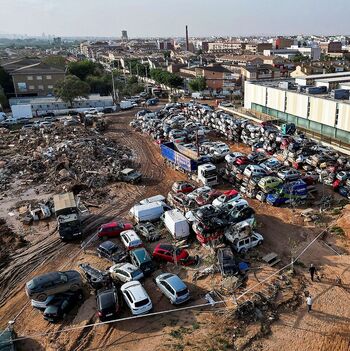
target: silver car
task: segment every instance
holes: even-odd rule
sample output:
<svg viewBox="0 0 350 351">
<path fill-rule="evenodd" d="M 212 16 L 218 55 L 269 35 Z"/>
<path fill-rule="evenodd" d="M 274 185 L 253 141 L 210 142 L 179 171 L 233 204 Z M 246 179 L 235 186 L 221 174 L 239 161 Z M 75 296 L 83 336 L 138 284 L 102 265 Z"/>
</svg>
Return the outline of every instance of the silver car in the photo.
<svg viewBox="0 0 350 351">
<path fill-rule="evenodd" d="M 171 304 L 182 304 L 190 299 L 190 294 L 188 289 L 184 282 L 176 275 L 169 273 L 163 273 L 156 277 L 155 281 L 157 285 L 165 296 L 169 299 Z"/>
</svg>

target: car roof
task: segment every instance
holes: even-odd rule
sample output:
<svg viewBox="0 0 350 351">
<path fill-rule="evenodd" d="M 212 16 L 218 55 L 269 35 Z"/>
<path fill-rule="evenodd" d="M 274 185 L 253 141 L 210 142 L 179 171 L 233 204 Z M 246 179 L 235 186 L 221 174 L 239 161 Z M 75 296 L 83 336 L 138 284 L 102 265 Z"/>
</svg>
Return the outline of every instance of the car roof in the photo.
<svg viewBox="0 0 350 351">
<path fill-rule="evenodd" d="M 114 227 L 119 225 L 119 223 L 115 221 L 113 222 L 106 223 L 101 225 L 101 228 L 109 228 Z"/>
<path fill-rule="evenodd" d="M 177 291 L 178 291 L 182 290 L 186 288 L 186 286 L 182 280 L 176 275 L 171 274 L 170 276 L 170 274 L 166 276 L 164 280 L 169 284 Z"/>
<path fill-rule="evenodd" d="M 174 247 L 173 249 L 173 245 L 165 243 L 161 243 L 157 245 L 156 249 L 161 249 L 169 251 L 173 251 Z"/>
<path fill-rule="evenodd" d="M 138 248 L 131 251 L 131 254 L 135 255 L 139 260 L 145 261 L 146 257 L 149 258 L 150 258 L 150 257 L 146 249 L 141 247 L 142 248 Z"/>
<path fill-rule="evenodd" d="M 113 248 L 118 247 L 118 245 L 111 241 L 106 241 L 102 243 L 98 246 L 100 247 L 108 250 Z"/>
<path fill-rule="evenodd" d="M 146 298 L 148 298 L 147 294 L 144 289 L 140 282 L 136 281 L 131 281 L 133 282 L 129 282 L 122 285 L 121 289 L 122 291 L 127 290 L 133 298 L 134 302 L 142 300 Z"/>
<path fill-rule="evenodd" d="M 109 305 L 115 302 L 115 297 L 114 293 L 117 292 L 113 289 L 106 289 L 108 290 L 99 291 L 97 297 L 100 301 L 101 305 L 102 308 L 103 306 L 103 304 L 109 304 Z"/>
<path fill-rule="evenodd" d="M 34 284 L 35 285 L 40 285 L 46 282 L 59 278 L 59 272 L 49 272 L 51 273 L 42 274 L 44 275 L 37 276 L 32 279 L 32 281 Z"/>
</svg>

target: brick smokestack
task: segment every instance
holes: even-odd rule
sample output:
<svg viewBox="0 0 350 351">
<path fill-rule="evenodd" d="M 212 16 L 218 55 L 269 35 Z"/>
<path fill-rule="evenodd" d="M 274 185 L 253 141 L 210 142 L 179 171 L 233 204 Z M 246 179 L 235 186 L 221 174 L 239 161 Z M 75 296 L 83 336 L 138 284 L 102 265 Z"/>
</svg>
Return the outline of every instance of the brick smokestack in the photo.
<svg viewBox="0 0 350 351">
<path fill-rule="evenodd" d="M 186 24 L 186 51 L 189 51 L 189 42 L 188 31 L 188 27 Z"/>
</svg>

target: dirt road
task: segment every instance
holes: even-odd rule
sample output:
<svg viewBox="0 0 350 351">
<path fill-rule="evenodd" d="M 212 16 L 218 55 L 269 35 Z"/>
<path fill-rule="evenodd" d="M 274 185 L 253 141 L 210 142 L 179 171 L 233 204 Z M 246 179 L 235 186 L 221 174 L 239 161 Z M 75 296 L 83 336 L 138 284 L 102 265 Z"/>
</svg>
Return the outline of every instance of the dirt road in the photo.
<svg viewBox="0 0 350 351">
<path fill-rule="evenodd" d="M 227 342 L 237 332 L 223 327 L 221 315 L 214 315 L 203 309 L 162 315 L 95 327 L 73 330 L 67 333 L 56 334 L 26 339 L 19 343 L 19 349 L 28 351 L 47 350 L 130 350 L 134 351 L 163 350 L 226 350 L 231 349 Z M 49 235 L 43 226 L 36 228 L 37 235 L 32 244 L 11 256 L 11 264 L 0 273 L 0 326 L 4 327 L 8 321 L 13 319 L 20 313 L 15 322 L 15 329 L 18 335 L 31 335 L 42 332 L 55 332 L 66 328 L 83 326 L 96 321 L 94 295 L 88 295 L 86 300 L 74 316 L 69 317 L 61 324 L 53 325 L 44 321 L 40 313 L 28 305 L 28 299 L 24 292 L 24 283 L 37 274 L 53 270 L 78 269 L 79 263 L 87 262 L 102 269 L 106 268 L 106 262 L 98 258 L 94 253 L 94 247 L 89 248 L 84 252 L 77 243 L 61 243 L 52 225 Z M 306 315 L 304 305 L 292 312 L 281 314 L 280 321 L 272 325 L 272 335 L 265 339 L 256 338 L 250 345 L 250 350 L 260 350 L 267 351 L 281 349 L 288 351 L 304 350 L 333 350 L 344 351 L 349 349 L 349 331 L 348 327 L 349 315 L 349 291 L 347 287 L 337 287 L 331 279 L 337 272 L 342 273 L 345 281 L 349 282 L 350 277 L 346 268 L 350 262 L 347 255 L 339 258 L 318 242 L 302 260 L 306 266 L 311 262 L 316 262 L 326 273 L 326 279 L 320 283 L 312 283 L 306 279 L 306 288 L 315 296 L 315 313 Z M 144 176 L 144 181 L 139 185 L 131 185 L 119 183 L 113 184 L 101 190 L 109 193 L 109 201 L 102 208 L 93 210 L 93 215 L 84 221 L 85 237 L 91 236 L 100 224 L 115 218 L 125 217 L 130 207 L 140 199 L 157 194 L 166 194 L 175 180 L 185 179 L 184 175 L 165 166 L 159 152 L 159 148 L 148 136 L 137 133 L 128 125 L 135 111 L 122 113 L 109 117 L 110 124 L 106 137 L 113 139 L 133 150 L 134 154 L 134 161 L 139 167 Z M 319 232 L 319 228 L 307 228 L 292 208 L 278 209 L 252 201 L 258 215 L 259 229 L 265 236 L 265 243 L 258 253 L 276 251 L 284 263 L 290 260 L 292 242 L 295 250 L 299 249 Z M 193 305 L 203 300 L 203 295 L 219 283 L 215 275 L 191 284 L 193 271 L 177 268 L 175 272 L 188 283 L 193 296 Z M 174 308 L 155 288 L 152 280 L 148 279 L 145 284 L 154 306 L 155 312 Z M 258 270 L 249 278 L 253 283 L 264 278 L 267 273 L 260 275 Z M 331 347 L 333 341 L 337 342 L 337 348 Z M 129 316 L 125 309 L 121 317 Z M 308 269 L 298 269 L 306 274 Z M 166 266 L 167 271 L 175 268 Z M 223 334 L 215 334 L 216 329 Z"/>
</svg>

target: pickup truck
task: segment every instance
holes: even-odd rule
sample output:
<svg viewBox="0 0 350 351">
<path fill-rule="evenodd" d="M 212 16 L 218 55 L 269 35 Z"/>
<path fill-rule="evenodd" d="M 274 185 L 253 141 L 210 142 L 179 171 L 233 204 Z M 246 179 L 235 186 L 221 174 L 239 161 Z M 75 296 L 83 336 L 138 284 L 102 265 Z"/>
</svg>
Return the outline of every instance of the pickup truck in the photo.
<svg viewBox="0 0 350 351">
<path fill-rule="evenodd" d="M 142 178 L 142 174 L 133 169 L 129 168 L 126 168 L 120 172 L 120 180 L 126 182 L 134 184 L 135 183 L 140 182 Z"/>
</svg>

